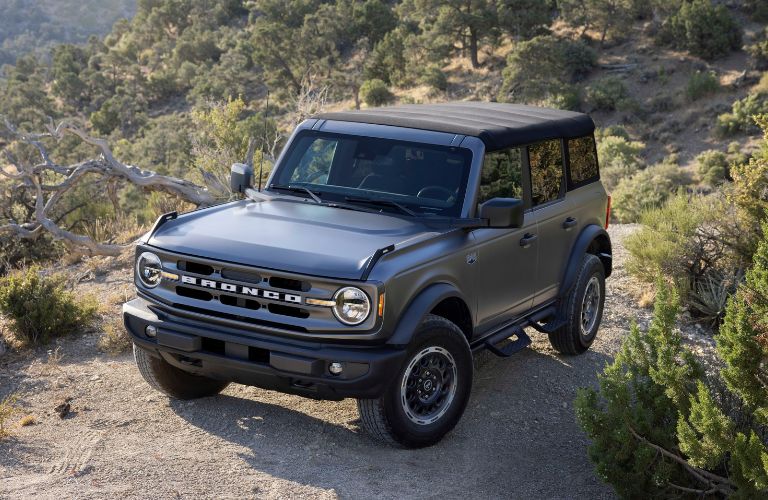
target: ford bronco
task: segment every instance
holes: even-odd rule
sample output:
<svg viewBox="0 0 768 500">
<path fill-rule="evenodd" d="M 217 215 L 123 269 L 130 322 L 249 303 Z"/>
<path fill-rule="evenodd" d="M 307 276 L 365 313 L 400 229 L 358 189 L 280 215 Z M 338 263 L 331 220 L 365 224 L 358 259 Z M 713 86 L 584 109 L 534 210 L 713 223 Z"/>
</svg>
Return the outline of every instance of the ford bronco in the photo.
<svg viewBox="0 0 768 500">
<path fill-rule="evenodd" d="M 163 215 L 136 247 L 135 278 L 138 297 L 123 306 L 124 323 L 132 338 L 137 367 L 150 386 L 178 399 L 214 396 L 232 381 L 319 399 L 356 398 L 363 428 L 377 440 L 406 447 L 433 445 L 455 426 L 468 403 L 473 377 L 473 353 L 486 348 L 498 356 L 509 356 L 530 344 L 525 328 L 548 334 L 552 346 L 562 354 L 579 354 L 590 348 L 600 325 L 605 295 L 605 278 L 611 274 L 611 244 L 606 231 L 611 203 L 600 181 L 592 120 L 586 114 L 511 104 L 465 102 L 433 105 L 413 105 L 320 114 L 300 124 L 289 139 L 263 189 L 253 189 L 253 168 L 240 164 L 232 165 L 232 191 L 244 193 L 242 199 L 186 213 Z"/>
</svg>

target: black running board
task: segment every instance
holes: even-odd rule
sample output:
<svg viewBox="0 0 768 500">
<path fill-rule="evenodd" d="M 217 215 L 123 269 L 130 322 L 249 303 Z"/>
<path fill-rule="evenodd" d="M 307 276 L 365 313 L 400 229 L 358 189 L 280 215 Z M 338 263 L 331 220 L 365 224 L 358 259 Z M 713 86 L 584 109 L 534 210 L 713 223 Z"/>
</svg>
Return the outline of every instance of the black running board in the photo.
<svg viewBox="0 0 768 500">
<path fill-rule="evenodd" d="M 528 318 L 526 326 L 530 326 L 539 332 L 547 334 L 552 333 L 566 324 L 566 322 L 558 317 L 557 313 L 557 309 L 554 305 L 546 308 L 536 313 Z M 545 320 L 549 320 L 544 324 L 540 323 Z"/>
<path fill-rule="evenodd" d="M 524 332 L 522 327 L 515 325 L 516 326 L 507 327 L 496 333 L 484 341 L 484 347 L 499 357 L 509 357 L 527 347 L 532 342 L 529 336 Z M 497 344 L 513 336 L 517 338 L 502 347 L 498 347 Z"/>
<path fill-rule="evenodd" d="M 530 326 L 539 332 L 549 334 L 564 326 L 566 322 L 558 317 L 556 305 L 551 305 L 537 312 L 517 323 L 509 325 L 494 333 L 473 348 L 474 351 L 484 348 L 489 350 L 494 354 L 500 357 L 509 357 L 519 352 L 531 344 L 531 338 L 524 332 L 524 328 Z M 512 337 L 515 339 L 502 347 L 498 347 L 498 344 Z M 547 322 L 542 324 L 543 320 Z"/>
</svg>

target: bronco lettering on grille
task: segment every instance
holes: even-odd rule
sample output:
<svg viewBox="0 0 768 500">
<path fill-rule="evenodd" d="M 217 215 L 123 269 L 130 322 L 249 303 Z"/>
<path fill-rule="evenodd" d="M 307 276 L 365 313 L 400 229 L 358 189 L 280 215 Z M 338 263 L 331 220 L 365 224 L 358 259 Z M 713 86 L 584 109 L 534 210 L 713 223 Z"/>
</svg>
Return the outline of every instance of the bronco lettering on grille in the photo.
<svg viewBox="0 0 768 500">
<path fill-rule="evenodd" d="M 182 275 L 181 278 L 182 283 L 204 287 L 242 295 L 265 298 L 266 299 L 275 300 L 292 303 L 301 304 L 302 302 L 301 296 L 292 294 L 267 290 L 228 283 L 224 283 L 211 280 Z"/>
</svg>

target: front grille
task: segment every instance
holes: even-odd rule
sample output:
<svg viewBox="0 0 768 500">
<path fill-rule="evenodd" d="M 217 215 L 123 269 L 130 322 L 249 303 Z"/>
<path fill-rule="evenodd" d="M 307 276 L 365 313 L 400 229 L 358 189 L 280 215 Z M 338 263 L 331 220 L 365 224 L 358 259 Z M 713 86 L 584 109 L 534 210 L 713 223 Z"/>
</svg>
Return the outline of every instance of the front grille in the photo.
<svg viewBox="0 0 768 500">
<path fill-rule="evenodd" d="M 214 269 L 212 266 L 191 261 L 178 261 L 177 264 L 178 269 L 191 273 L 208 276 L 214 274 Z"/>
<path fill-rule="evenodd" d="M 264 280 L 260 275 L 255 273 L 224 268 L 221 272 L 222 277 L 226 279 L 256 284 L 260 283 Z"/>
<path fill-rule="evenodd" d="M 306 329 L 279 323 L 280 317 L 306 319 L 313 315 L 313 311 L 293 303 L 282 303 L 282 298 L 260 295 L 256 297 L 237 293 L 219 288 L 204 287 L 196 283 L 177 283 L 172 289 L 176 295 L 200 303 L 201 308 L 187 302 L 183 304 L 177 304 L 179 308 L 214 316 L 261 325 L 269 324 L 281 328 L 302 331 Z M 285 294 L 307 293 L 313 289 L 312 282 L 276 275 L 261 270 L 257 272 L 221 263 L 203 263 L 195 260 L 179 259 L 175 261 L 177 269 L 186 275 L 201 280 L 206 279 L 217 282 L 228 283 L 232 285 L 255 287 L 266 292 Z M 216 302 L 232 308 L 242 309 L 242 314 L 235 310 L 225 312 L 210 310 L 201 303 L 211 304 Z M 258 319 L 245 311 L 261 311 Z M 275 316 L 275 322 L 271 322 L 269 318 L 263 318 L 264 313 Z"/>
<path fill-rule="evenodd" d="M 198 300 L 206 301 L 210 301 L 213 299 L 213 295 L 211 293 L 204 291 L 188 287 L 180 286 L 176 286 L 176 294 L 181 296 Z"/>
<path fill-rule="evenodd" d="M 309 313 L 307 310 L 295 307 L 278 304 L 268 304 L 268 309 L 271 313 L 299 318 L 309 318 Z"/>
<path fill-rule="evenodd" d="M 269 278 L 268 282 L 272 287 L 295 291 L 299 291 L 306 292 L 310 290 L 311 286 L 309 283 L 303 281 L 273 276 Z"/>
</svg>

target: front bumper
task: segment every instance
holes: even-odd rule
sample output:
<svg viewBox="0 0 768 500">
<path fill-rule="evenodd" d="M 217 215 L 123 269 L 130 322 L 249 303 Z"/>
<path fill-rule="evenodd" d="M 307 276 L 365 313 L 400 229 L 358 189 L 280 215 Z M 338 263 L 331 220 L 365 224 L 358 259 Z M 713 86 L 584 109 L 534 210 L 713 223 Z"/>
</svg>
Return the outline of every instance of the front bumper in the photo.
<svg viewBox="0 0 768 500">
<path fill-rule="evenodd" d="M 212 323 L 208 323 L 175 316 L 159 310 L 146 300 L 138 298 L 123 305 L 123 317 L 125 326 L 135 344 L 178 368 L 188 372 L 209 377 L 317 399 L 339 400 L 347 397 L 368 399 L 380 397 L 388 385 L 397 374 L 405 356 L 405 350 L 384 346 L 327 345 L 317 342 L 288 340 L 250 331 L 246 332 Z M 341 362 L 344 371 L 338 375 L 331 374 L 328 369 L 331 362 Z M 156 337 L 149 337 L 145 331 L 149 325 L 156 327 Z"/>
</svg>

